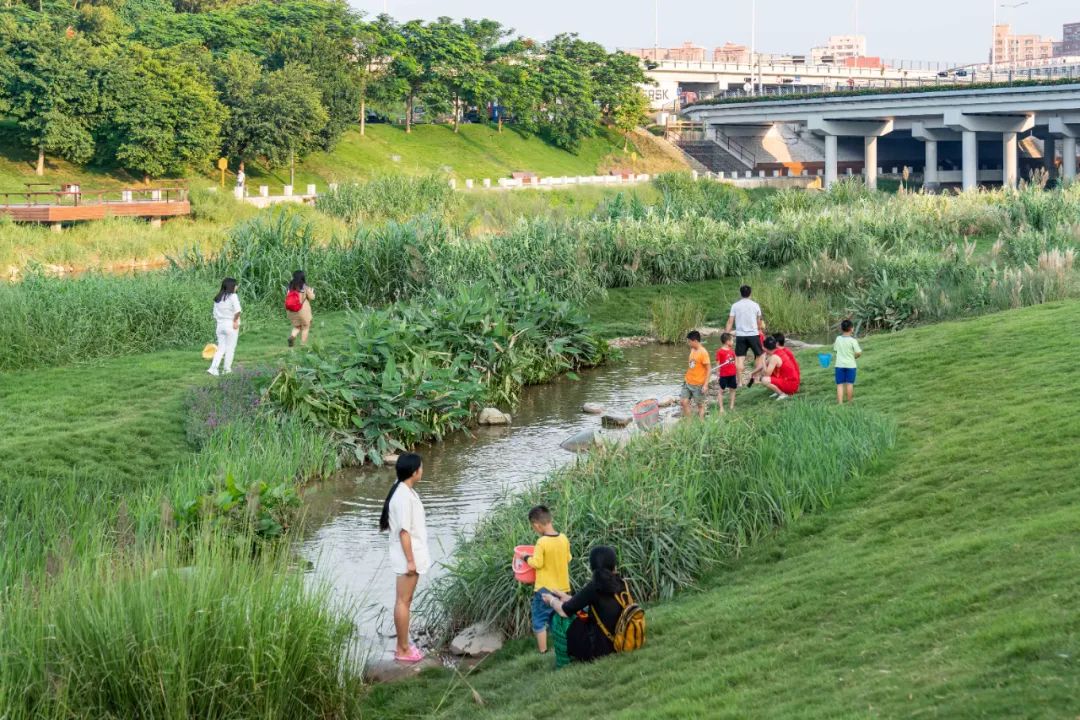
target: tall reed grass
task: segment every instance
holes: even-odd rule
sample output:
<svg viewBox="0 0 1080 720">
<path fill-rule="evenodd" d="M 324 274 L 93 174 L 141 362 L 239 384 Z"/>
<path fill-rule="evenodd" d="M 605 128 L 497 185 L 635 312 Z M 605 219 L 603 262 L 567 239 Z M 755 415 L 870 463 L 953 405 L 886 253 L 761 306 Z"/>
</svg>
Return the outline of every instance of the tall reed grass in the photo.
<svg viewBox="0 0 1080 720">
<path fill-rule="evenodd" d="M 661 343 L 674 344 L 684 342 L 689 331 L 701 327 L 706 315 L 705 308 L 698 303 L 680 301 L 674 298 L 666 297 L 654 301 L 651 305 L 651 325 L 653 334 Z"/>
<path fill-rule="evenodd" d="M 440 175 L 413 177 L 401 175 L 386 175 L 361 183 L 344 183 L 320 195 L 315 203 L 318 210 L 351 223 L 375 223 L 389 220 L 402 221 L 424 215 L 440 217 L 461 202 L 459 197 L 450 186 L 447 177 Z"/>
<path fill-rule="evenodd" d="M 526 515 L 532 504 L 543 503 L 553 510 L 556 526 L 568 535 L 576 559 L 570 567 L 574 587 L 581 587 L 588 579 L 587 557 L 590 547 L 603 543 L 616 548 L 622 573 L 629 579 L 640 601 L 669 598 L 779 526 L 797 521 L 802 514 L 828 507 L 845 483 L 893 444 L 894 427 L 881 416 L 855 408 L 846 413 L 827 406 L 798 404 L 762 415 L 683 424 L 672 431 L 639 436 L 625 448 L 598 451 L 507 501 L 484 518 L 471 538 L 463 539 L 447 571 L 422 598 L 425 610 L 437 630 L 452 631 L 478 621 L 490 621 L 513 635 L 528 632 L 531 588 L 515 582 L 509 567 L 514 546 L 533 539 Z"/>
<path fill-rule="evenodd" d="M 31 586 L 8 589 L 0 619 L 0 716 L 13 719 L 84 718 L 252 718 L 345 717 L 359 693 L 358 669 L 349 662 L 352 630 L 345 608 L 334 604 L 327 586 L 310 582 L 294 569 L 288 549 L 267 550 L 256 557 L 236 552 L 230 540 L 207 533 L 191 544 L 165 540 L 145 549 L 122 548 L 107 556 L 88 554 Z"/>
</svg>

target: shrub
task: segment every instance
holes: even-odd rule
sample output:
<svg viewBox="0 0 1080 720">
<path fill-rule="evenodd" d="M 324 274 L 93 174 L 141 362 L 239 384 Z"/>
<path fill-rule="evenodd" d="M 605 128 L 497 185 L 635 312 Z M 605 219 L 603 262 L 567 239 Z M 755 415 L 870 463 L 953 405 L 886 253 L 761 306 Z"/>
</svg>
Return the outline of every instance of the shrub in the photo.
<svg viewBox="0 0 1080 720">
<path fill-rule="evenodd" d="M 421 303 L 401 303 L 385 310 L 351 315 L 342 345 L 313 351 L 282 371 L 270 387 L 270 398 L 311 425 L 334 433 L 337 439 L 352 447 L 356 458 L 380 463 L 383 455 L 467 426 L 480 403 L 514 405 L 522 386 L 547 381 L 558 374 L 600 364 L 608 353 L 607 344 L 585 331 L 585 317 L 568 303 L 550 298 L 530 283 L 517 288 L 497 289 L 482 285 L 462 289 L 452 296 L 431 296 Z"/>
<path fill-rule="evenodd" d="M 694 583 L 698 578 L 774 529 L 794 521 L 804 513 L 828 507 L 845 482 L 893 442 L 893 427 L 879 416 L 857 409 L 853 414 L 818 405 L 798 404 L 758 416 L 682 424 L 672 431 L 638 437 L 625 448 L 601 450 L 555 474 L 488 513 L 468 540 L 463 538 L 447 571 L 422 598 L 423 612 L 437 631 L 452 631 L 478 621 L 489 621 L 515 635 L 528 631 L 531 588 L 515 582 L 509 566 L 513 548 L 533 536 L 527 521 L 528 507 L 542 502 L 552 509 L 558 527 L 569 536 L 575 556 L 582 557 L 596 544 L 612 545 L 618 553 L 620 569 L 632 584 L 639 602 L 667 598 Z M 570 567 L 574 588 L 587 582 L 587 564 L 575 561 Z"/>
</svg>

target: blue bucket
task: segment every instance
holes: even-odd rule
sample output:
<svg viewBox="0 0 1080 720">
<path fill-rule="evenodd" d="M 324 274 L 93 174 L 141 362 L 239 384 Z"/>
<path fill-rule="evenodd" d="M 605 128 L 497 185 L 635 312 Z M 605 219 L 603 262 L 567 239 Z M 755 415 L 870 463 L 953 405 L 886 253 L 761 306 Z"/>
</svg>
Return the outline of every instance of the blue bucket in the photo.
<svg viewBox="0 0 1080 720">
<path fill-rule="evenodd" d="M 833 357 L 831 353 L 818 353 L 817 357 L 822 368 L 827 369 L 830 365 Z"/>
</svg>

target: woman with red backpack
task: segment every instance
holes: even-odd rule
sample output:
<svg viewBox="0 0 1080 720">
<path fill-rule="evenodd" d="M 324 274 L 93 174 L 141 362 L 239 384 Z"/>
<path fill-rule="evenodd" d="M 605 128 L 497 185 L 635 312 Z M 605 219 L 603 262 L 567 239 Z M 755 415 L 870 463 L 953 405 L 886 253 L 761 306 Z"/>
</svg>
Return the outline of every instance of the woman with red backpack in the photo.
<svg viewBox="0 0 1080 720">
<path fill-rule="evenodd" d="M 311 302 L 315 297 L 314 291 L 307 285 L 304 271 L 298 270 L 293 273 L 293 277 L 289 284 L 285 302 L 285 307 L 292 329 L 288 339 L 289 348 L 294 346 L 298 334 L 302 345 L 306 345 L 312 320 Z"/>
</svg>

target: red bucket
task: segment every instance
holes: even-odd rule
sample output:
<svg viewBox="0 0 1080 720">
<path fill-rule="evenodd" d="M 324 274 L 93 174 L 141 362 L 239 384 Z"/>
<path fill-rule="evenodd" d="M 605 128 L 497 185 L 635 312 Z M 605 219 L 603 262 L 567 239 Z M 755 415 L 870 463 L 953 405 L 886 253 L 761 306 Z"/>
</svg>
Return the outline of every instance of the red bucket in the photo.
<svg viewBox="0 0 1080 720">
<path fill-rule="evenodd" d="M 536 577 L 536 571 L 524 561 L 524 556 L 533 554 L 535 549 L 533 545 L 515 546 L 512 568 L 516 580 L 524 584 L 534 584 Z"/>
</svg>

